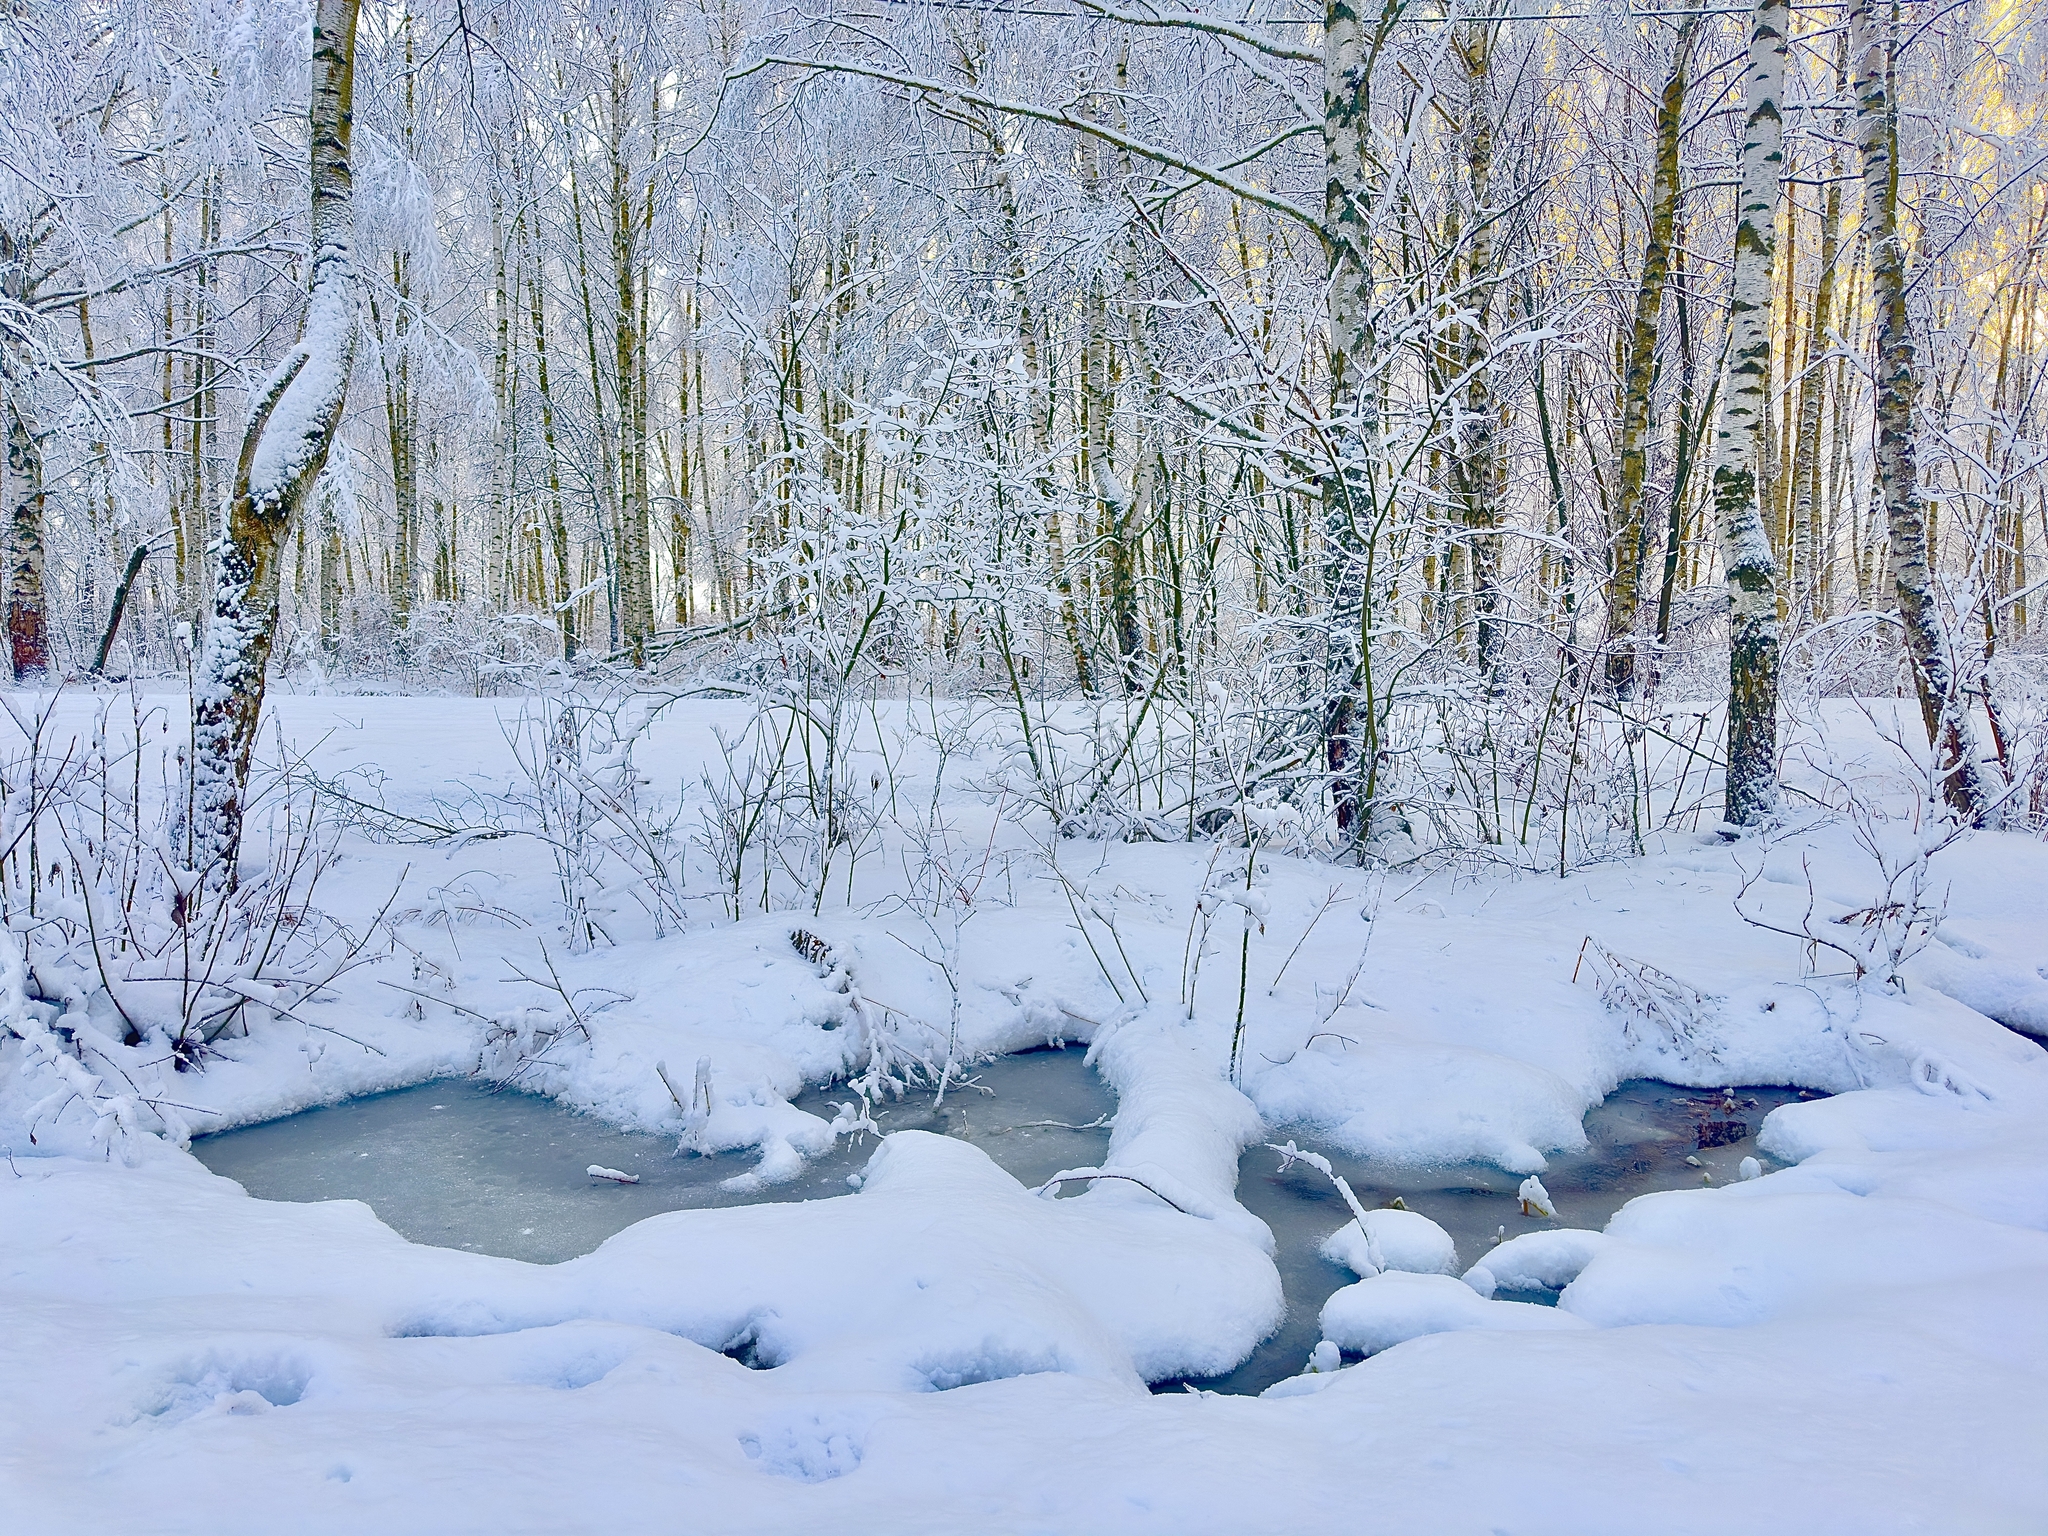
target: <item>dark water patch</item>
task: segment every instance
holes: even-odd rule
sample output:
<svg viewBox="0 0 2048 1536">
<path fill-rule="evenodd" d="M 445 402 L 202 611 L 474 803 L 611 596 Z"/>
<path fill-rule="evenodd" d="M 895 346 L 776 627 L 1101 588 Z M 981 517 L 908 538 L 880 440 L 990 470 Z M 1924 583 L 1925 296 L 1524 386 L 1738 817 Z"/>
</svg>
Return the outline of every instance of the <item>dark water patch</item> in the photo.
<svg viewBox="0 0 2048 1536">
<path fill-rule="evenodd" d="M 1755 1155 L 1766 1169 L 1774 1165 L 1755 1148 L 1754 1135 L 1771 1109 L 1815 1095 L 1784 1087 L 1739 1087 L 1728 1093 L 1640 1080 L 1625 1083 L 1585 1116 L 1586 1149 L 1552 1154 L 1540 1178 L 1558 1214 L 1555 1219 L 1523 1215 L 1517 1192 L 1525 1176 L 1474 1163 L 1415 1169 L 1336 1153 L 1312 1129 L 1280 1127 L 1268 1139 L 1324 1153 L 1368 1209 L 1400 1202 L 1446 1229 L 1456 1243 L 1459 1272 L 1481 1261 L 1498 1241 L 1535 1231 L 1569 1228 L 1602 1229 L 1621 1205 L 1643 1193 L 1736 1182 L 1742 1158 Z M 1322 1173 L 1298 1161 L 1282 1171 L 1279 1156 L 1262 1146 L 1247 1150 L 1240 1162 L 1237 1199 L 1272 1228 L 1288 1312 L 1280 1329 L 1234 1372 L 1193 1382 L 1197 1387 L 1232 1394 L 1253 1394 L 1300 1372 L 1320 1337 L 1319 1314 L 1329 1295 L 1358 1277 L 1319 1255 L 1323 1238 L 1352 1218 L 1340 1194 Z M 1557 1293 L 1500 1290 L 1496 1298 L 1554 1304 Z M 1185 1381 L 1158 1383 L 1154 1390 L 1182 1390 Z"/>
<path fill-rule="evenodd" d="M 390 1227 L 413 1242 L 553 1264 L 585 1253 L 633 1222 L 667 1211 L 829 1198 L 852 1192 L 847 1177 L 863 1168 L 877 1144 L 872 1136 L 845 1137 L 788 1183 L 734 1193 L 720 1185 L 755 1166 L 751 1154 L 677 1155 L 675 1137 L 624 1131 L 542 1097 L 457 1078 L 369 1097 L 195 1140 L 192 1150 L 212 1171 L 233 1179 L 258 1198 L 287 1201 L 362 1199 Z M 1067 1168 L 1099 1164 L 1107 1150 L 1114 1099 L 1084 1062 L 1085 1050 L 1073 1046 L 1000 1058 L 977 1069 L 935 1109 L 930 1091 L 911 1094 L 874 1112 L 882 1134 L 916 1128 L 968 1140 L 1029 1186 Z M 795 1105 L 829 1121 L 851 1093 L 842 1086 L 808 1090 Z M 632 1185 L 591 1178 L 592 1164 L 638 1176 Z"/>
</svg>

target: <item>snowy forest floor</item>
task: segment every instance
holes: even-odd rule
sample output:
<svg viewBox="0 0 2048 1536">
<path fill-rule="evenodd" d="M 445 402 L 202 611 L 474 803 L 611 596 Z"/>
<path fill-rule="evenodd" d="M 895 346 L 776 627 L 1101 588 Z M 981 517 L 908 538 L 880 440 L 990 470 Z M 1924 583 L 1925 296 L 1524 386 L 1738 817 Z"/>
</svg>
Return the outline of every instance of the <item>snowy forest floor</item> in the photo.
<svg viewBox="0 0 2048 1536">
<path fill-rule="evenodd" d="M 1673 829 L 1636 857 L 1550 875 L 1360 870 L 1241 844 L 1061 841 L 990 787 L 999 765 L 962 732 L 952 761 L 886 714 L 850 762 L 881 814 L 812 910 L 763 912 L 747 865 L 735 921 L 706 844 L 689 854 L 680 925 L 624 878 L 578 886 L 610 942 L 570 943 L 554 853 L 506 810 L 483 836 L 403 841 L 358 823 L 317 892 L 322 911 L 361 928 L 388 906 L 392 955 L 181 1072 L 147 1040 L 123 1067 L 201 1133 L 445 1076 L 509 1078 L 615 1124 L 756 1154 L 763 1186 L 794 1177 L 835 1131 L 789 1101 L 888 1050 L 939 1064 L 1080 1040 L 1118 1105 L 1105 1170 L 1078 1198 L 1042 1200 L 962 1140 L 910 1131 L 886 1138 L 847 1197 L 660 1214 L 551 1266 L 407 1243 L 358 1202 L 262 1202 L 154 1135 L 98 1145 L 84 1108 L 29 1124 L 49 1089 L 0 1050 L 0 1525 L 24 1531 L 1405 1532 L 2041 1532 L 2048 1502 L 2048 1053 L 1992 1018 L 2048 1034 L 2048 846 L 2018 834 L 1978 834 L 1932 855 L 1937 930 L 1890 988 L 1797 937 L 1882 931 L 1884 874 L 1857 834 L 1895 848 L 1914 805 L 1901 778 L 1886 822 L 1801 810 L 1769 841 Z M 1387 1269 L 1333 1297 L 1324 1330 L 1370 1357 L 1254 1397 L 1148 1392 L 1145 1383 L 1228 1371 L 1280 1321 L 1272 1233 L 1233 1199 L 1240 1152 L 1282 1125 L 1315 1147 L 1414 1165 L 1481 1162 L 1523 1174 L 1582 1144 L 1585 1112 L 1628 1079 L 1807 1087 L 1832 1096 L 1775 1109 L 1759 1140 L 1781 1167 L 1749 1181 L 1640 1197 L 1578 1251 L 1556 1310 L 1488 1299 L 1454 1276 Z M 296 696 L 274 701 L 279 729 L 317 774 L 420 824 L 527 795 L 505 729 L 517 701 Z M 748 708 L 683 702 L 648 725 L 632 763 L 696 832 Z M 1899 766 L 1862 712 L 1843 704 L 1822 734 L 1871 786 Z"/>
</svg>

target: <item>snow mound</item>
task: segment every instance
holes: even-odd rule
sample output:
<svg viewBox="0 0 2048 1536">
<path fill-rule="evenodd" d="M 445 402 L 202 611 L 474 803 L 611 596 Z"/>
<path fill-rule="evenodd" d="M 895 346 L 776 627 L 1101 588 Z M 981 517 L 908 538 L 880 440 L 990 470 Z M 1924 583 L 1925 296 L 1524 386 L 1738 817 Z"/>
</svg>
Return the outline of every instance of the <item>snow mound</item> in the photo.
<svg viewBox="0 0 2048 1536">
<path fill-rule="evenodd" d="M 1723 1327 L 1762 1323 L 1786 1316 L 1812 1317 L 1848 1295 L 1893 1287 L 1968 1286 L 2048 1264 L 2048 1235 L 1987 1220 L 1924 1199 L 1882 1198 L 1842 1189 L 1820 1169 L 1797 1169 L 1722 1189 L 1667 1192 L 1638 1197 L 1611 1220 L 1599 1253 L 1560 1301 L 1560 1307 L 1604 1327 L 1646 1323 L 1682 1323 Z"/>
<path fill-rule="evenodd" d="M 1405 1210 L 1382 1209 L 1366 1212 L 1364 1233 L 1355 1220 L 1331 1233 L 1320 1246 L 1321 1255 L 1365 1278 L 1385 1270 L 1425 1274 L 1456 1274 L 1457 1257 L 1455 1243 L 1446 1230 L 1425 1216 Z"/>
<path fill-rule="evenodd" d="M 1415 1338 L 1437 1333 L 1471 1331 L 1545 1331 L 1577 1329 L 1589 1326 L 1584 1318 L 1541 1305 L 1485 1300 L 1456 1277 L 1392 1272 L 1339 1289 L 1326 1303 L 1320 1318 L 1323 1335 L 1344 1349 L 1370 1355 Z"/>
<path fill-rule="evenodd" d="M 1601 1232 L 1574 1229 L 1528 1232 L 1499 1245 L 1464 1275 L 1464 1282 L 1478 1295 L 1490 1298 L 1498 1287 L 1514 1290 L 1561 1289 L 1572 1283 L 1600 1251 L 1605 1239 Z"/>
<path fill-rule="evenodd" d="M 1489 1051 L 1462 1046 L 1421 1042 L 1389 1034 L 1362 1033 L 1356 1048 L 1339 1055 L 1303 1049 L 1288 1062 L 1268 1068 L 1251 1086 L 1252 1097 L 1270 1124 L 1309 1126 L 1347 1152 L 1400 1164 L 1484 1161 L 1518 1173 L 1539 1172 L 1545 1165 L 1544 1149 L 1577 1149 L 1586 1145 L 1582 1120 L 1589 1096 L 1553 1070 Z"/>
</svg>

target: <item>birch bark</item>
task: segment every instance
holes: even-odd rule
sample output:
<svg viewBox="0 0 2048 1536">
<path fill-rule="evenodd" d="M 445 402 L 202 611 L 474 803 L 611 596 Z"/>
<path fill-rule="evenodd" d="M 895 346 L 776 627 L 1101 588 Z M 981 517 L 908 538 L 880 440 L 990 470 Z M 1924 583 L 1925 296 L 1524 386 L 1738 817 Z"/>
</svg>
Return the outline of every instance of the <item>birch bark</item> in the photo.
<svg viewBox="0 0 2048 1536">
<path fill-rule="evenodd" d="M 44 516 L 46 495 L 39 428 L 32 398 L 33 371 L 28 360 L 5 338 L 0 336 L 0 409 L 5 415 L 5 477 L 9 535 L 6 587 L 6 616 L 12 672 L 16 681 L 38 681 L 48 673 L 49 661 L 44 584 Z M 26 309 L 30 286 L 28 249 L 0 229 L 0 297 L 12 307 Z"/>
<path fill-rule="evenodd" d="M 1369 257 L 1372 198 L 1367 153 L 1370 113 L 1370 74 L 1365 35 L 1353 0 L 1327 0 L 1324 25 L 1324 141 L 1326 181 L 1322 234 L 1328 258 L 1329 373 L 1336 463 L 1323 480 L 1323 579 L 1328 607 L 1322 735 L 1339 835 L 1349 844 L 1362 840 L 1373 744 L 1359 738 L 1370 729 L 1371 710 L 1360 711 L 1359 691 L 1365 680 L 1365 572 L 1371 491 L 1365 451 L 1377 428 L 1371 369 L 1375 349 Z"/>
<path fill-rule="evenodd" d="M 1851 49 L 1855 60 L 1856 127 L 1863 182 L 1863 227 L 1870 250 L 1871 306 L 1875 314 L 1875 459 L 1877 508 L 1885 523 L 1895 591 L 1924 724 L 1941 772 L 1944 796 L 1959 815 L 1980 826 L 1995 820 L 1996 796 L 1980 762 L 1966 696 L 1956 675 L 1950 642 L 1939 611 L 1929 550 L 1928 509 L 1919 482 L 1915 435 L 1920 378 L 1908 293 L 1906 251 L 1898 219 L 1899 170 L 1895 73 L 1897 6 L 1880 19 L 1869 0 L 1853 0 L 1850 10 Z"/>
<path fill-rule="evenodd" d="M 1730 313 L 1729 369 L 1711 480 L 1730 604 L 1730 674 L 1725 819 L 1738 826 L 1761 825 L 1776 813 L 1779 803 L 1776 767 L 1780 626 L 1777 602 L 1777 571 L 1759 497 L 1770 380 L 1775 230 L 1782 151 L 1782 96 L 1790 19 L 1789 0 L 1758 0 L 1753 14 L 1746 75 L 1746 103 Z"/>
<path fill-rule="evenodd" d="M 39 434 L 30 396 L 31 370 L 11 358 L 5 358 L 6 461 L 9 521 L 6 615 L 12 673 L 17 682 L 40 682 L 50 670 L 44 579 L 45 571 L 44 515 L 46 496 Z"/>
</svg>

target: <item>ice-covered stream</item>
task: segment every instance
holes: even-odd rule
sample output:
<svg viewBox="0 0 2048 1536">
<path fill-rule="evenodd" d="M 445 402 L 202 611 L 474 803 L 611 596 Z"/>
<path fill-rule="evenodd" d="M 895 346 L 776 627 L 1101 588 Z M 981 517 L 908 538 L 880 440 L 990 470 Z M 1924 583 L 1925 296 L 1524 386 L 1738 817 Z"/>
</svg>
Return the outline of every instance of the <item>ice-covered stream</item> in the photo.
<svg viewBox="0 0 2048 1536">
<path fill-rule="evenodd" d="M 752 1166 L 746 1156 L 677 1156 L 670 1137 L 622 1131 L 541 1097 L 467 1080 L 442 1080 L 200 1139 L 192 1150 L 210 1167 L 262 1198 L 295 1201 L 358 1198 L 411 1241 L 552 1264 L 591 1251 L 615 1232 L 659 1212 L 842 1196 L 874 1150 L 871 1137 L 845 1137 L 789 1184 L 732 1192 L 722 1183 Z M 1302 1128 L 1282 1128 L 1268 1138 L 1324 1152 L 1368 1209 L 1395 1201 L 1443 1226 L 1457 1243 L 1459 1269 L 1479 1261 L 1499 1237 L 1561 1227 L 1600 1229 L 1623 1203 L 1643 1193 L 1732 1181 L 1768 1111 L 1801 1095 L 1785 1088 L 1736 1088 L 1732 1112 L 1723 1093 L 1639 1080 L 1625 1084 L 1586 1116 L 1587 1148 L 1553 1155 L 1541 1178 L 1558 1211 L 1555 1219 L 1524 1215 L 1516 1194 L 1522 1177 L 1477 1163 L 1418 1169 L 1344 1156 Z M 1075 1047 L 1003 1057 L 982 1067 L 937 1110 L 928 1092 L 910 1096 L 879 1113 L 882 1131 L 927 1130 L 968 1140 L 1023 1183 L 1036 1186 L 1055 1172 L 1104 1161 L 1115 1100 Z M 1241 1157 L 1237 1198 L 1272 1228 L 1288 1311 L 1283 1326 L 1235 1371 L 1196 1384 L 1229 1394 L 1255 1393 L 1298 1372 L 1320 1336 L 1319 1313 L 1329 1295 L 1356 1277 L 1320 1254 L 1322 1241 L 1350 1218 L 1348 1208 L 1323 1173 L 1257 1145 Z M 829 1118 L 847 1090 L 826 1088 L 804 1094 L 797 1106 Z M 592 1166 L 631 1175 L 632 1184 L 590 1176 Z M 1555 1300 L 1553 1295 L 1502 1292 L 1506 1299 Z"/>
<path fill-rule="evenodd" d="M 844 1196 L 876 1146 L 872 1136 L 846 1136 L 787 1183 L 734 1192 L 720 1186 L 755 1165 L 748 1155 L 676 1155 L 675 1137 L 623 1131 L 543 1097 L 455 1078 L 351 1101 L 195 1140 L 192 1151 L 214 1172 L 236 1180 L 258 1198 L 293 1201 L 358 1198 L 410 1241 L 550 1264 L 585 1254 L 631 1223 L 667 1211 Z M 925 1130 L 968 1139 L 1018 1179 L 1034 1185 L 1065 1169 L 1098 1164 L 1108 1143 L 1113 1098 L 1085 1064 L 1082 1047 L 1005 1056 L 980 1067 L 935 1110 L 930 1092 L 912 1094 L 875 1112 L 880 1131 Z M 810 1090 L 796 1106 L 829 1120 L 852 1093 L 842 1087 Z M 590 1176 L 592 1165 L 632 1175 L 634 1184 Z"/>
<path fill-rule="evenodd" d="M 1733 1182 L 1744 1156 L 1763 1158 L 1754 1142 L 1765 1115 L 1780 1105 L 1814 1095 L 1776 1087 L 1736 1087 L 1732 1113 L 1723 1091 L 1682 1088 L 1656 1080 L 1626 1082 L 1585 1116 L 1587 1146 L 1579 1152 L 1553 1152 L 1540 1178 L 1557 1211 L 1556 1219 L 1524 1215 L 1517 1193 L 1523 1177 L 1482 1163 L 1405 1168 L 1336 1153 L 1310 1129 L 1281 1128 L 1268 1139 L 1322 1152 L 1368 1210 L 1394 1201 L 1438 1223 L 1455 1240 L 1459 1271 L 1480 1261 L 1500 1237 L 1563 1228 L 1602 1230 L 1619 1207 L 1643 1193 Z M 1205 1389 L 1235 1394 L 1256 1393 L 1299 1372 L 1320 1337 L 1320 1310 L 1329 1296 L 1358 1277 L 1320 1254 L 1322 1241 L 1352 1216 L 1328 1177 L 1302 1161 L 1281 1169 L 1281 1158 L 1264 1145 L 1247 1150 L 1240 1162 L 1237 1199 L 1271 1227 L 1288 1310 L 1281 1328 L 1234 1372 L 1194 1383 Z M 1555 1303 L 1556 1293 L 1501 1290 L 1498 1299 Z M 1179 1390 L 1184 1383 L 1158 1383 L 1154 1390 Z"/>
</svg>

